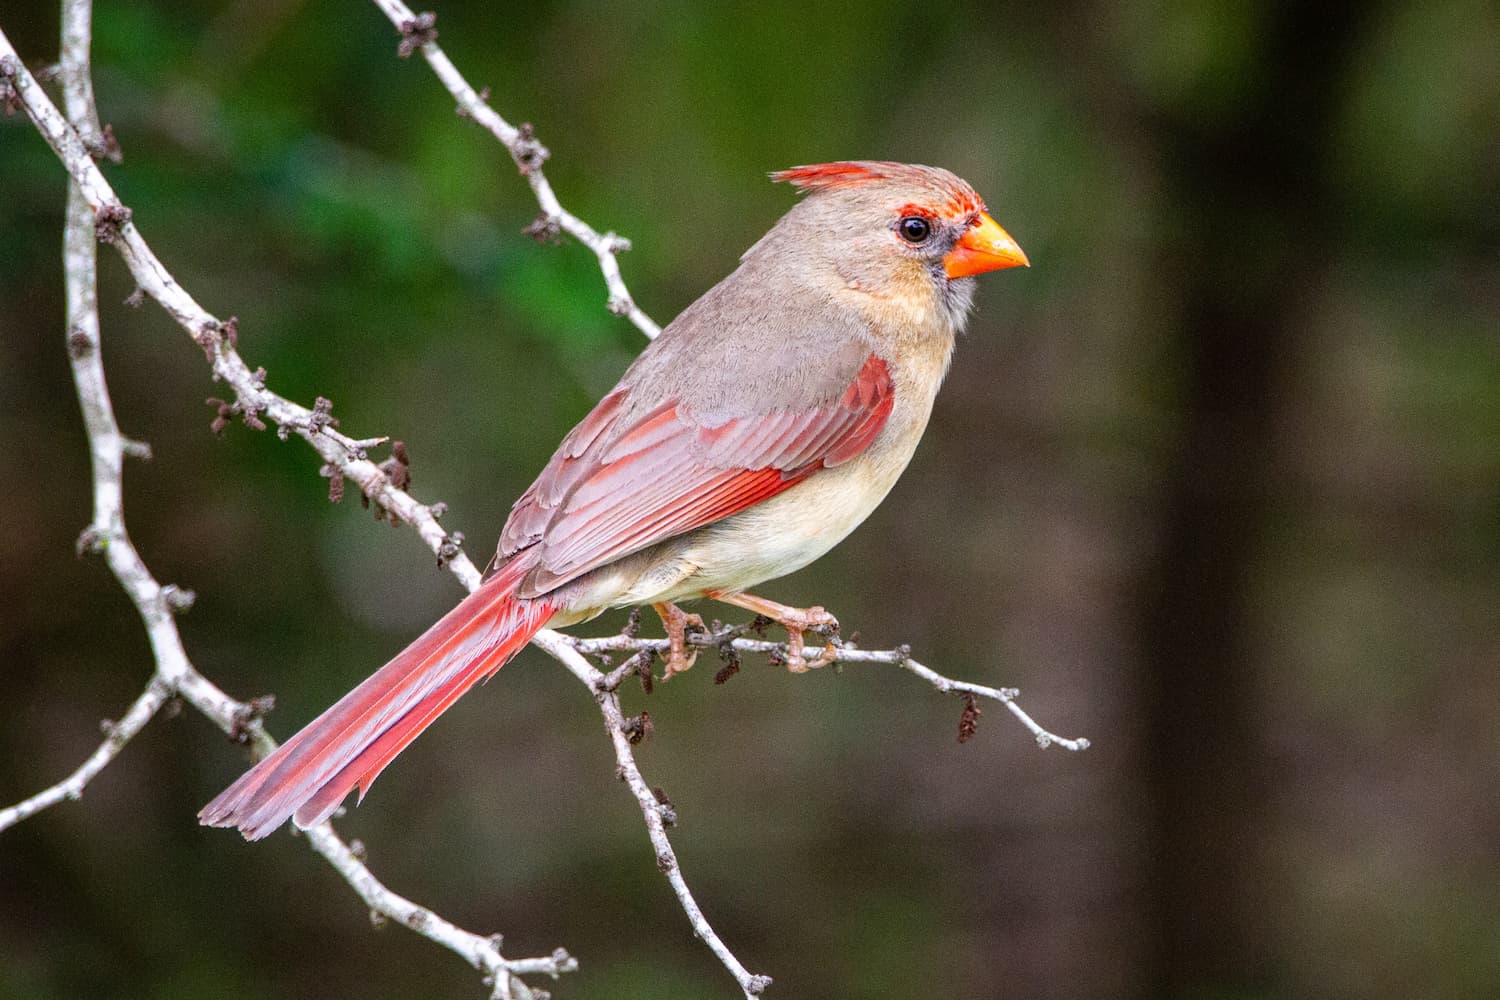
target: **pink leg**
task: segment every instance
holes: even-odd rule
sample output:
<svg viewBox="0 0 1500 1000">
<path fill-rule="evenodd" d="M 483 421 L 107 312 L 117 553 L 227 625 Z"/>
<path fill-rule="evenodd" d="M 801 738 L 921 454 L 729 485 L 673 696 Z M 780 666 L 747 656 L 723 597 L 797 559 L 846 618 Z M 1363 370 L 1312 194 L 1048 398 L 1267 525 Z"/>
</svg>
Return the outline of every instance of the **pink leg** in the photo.
<svg viewBox="0 0 1500 1000">
<path fill-rule="evenodd" d="M 706 597 L 746 609 L 771 619 L 784 627 L 788 636 L 788 648 L 787 667 L 790 672 L 799 673 L 825 665 L 833 660 L 833 647 L 825 643 L 811 659 L 804 656 L 804 633 L 813 630 L 830 630 L 836 632 L 839 626 L 837 619 L 820 605 L 804 609 L 787 606 L 770 600 L 745 593 L 709 592 Z"/>
<path fill-rule="evenodd" d="M 670 642 L 663 681 L 669 680 L 675 675 L 691 668 L 696 659 L 698 649 L 688 647 L 686 641 L 686 631 L 689 626 L 704 627 L 701 615 L 686 612 L 671 602 L 654 603 L 653 607 L 661 618 Z"/>
</svg>

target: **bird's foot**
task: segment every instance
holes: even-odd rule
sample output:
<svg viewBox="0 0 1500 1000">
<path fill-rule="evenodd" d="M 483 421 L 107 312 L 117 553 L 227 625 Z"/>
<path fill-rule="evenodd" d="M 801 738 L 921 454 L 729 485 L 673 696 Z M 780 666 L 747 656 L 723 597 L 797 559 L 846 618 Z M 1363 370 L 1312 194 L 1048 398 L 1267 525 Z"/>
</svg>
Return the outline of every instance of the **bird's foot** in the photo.
<svg viewBox="0 0 1500 1000">
<path fill-rule="evenodd" d="M 819 605 L 803 609 L 787 609 L 795 614 L 776 619 L 786 630 L 788 636 L 786 666 L 789 672 L 804 673 L 811 669 L 819 668 L 833 661 L 836 648 L 830 643 L 822 643 L 811 657 L 805 655 L 805 634 L 811 631 L 823 637 L 830 637 L 838 632 L 839 624 L 836 618 Z"/>
<path fill-rule="evenodd" d="M 806 633 L 811 632 L 829 639 L 838 634 L 839 621 L 823 607 L 795 608 L 745 593 L 709 593 L 708 597 L 753 611 L 781 625 L 787 631 L 787 646 L 786 667 L 792 673 L 803 673 L 834 661 L 836 654 L 834 645 L 824 642 L 811 657 L 806 655 Z"/>
<path fill-rule="evenodd" d="M 695 613 L 686 612 L 673 603 L 661 602 L 653 605 L 664 625 L 670 644 L 666 658 L 666 670 L 662 678 L 664 682 L 692 667 L 699 651 L 687 645 L 686 636 L 688 628 L 701 629 L 705 626 L 702 617 Z"/>
</svg>

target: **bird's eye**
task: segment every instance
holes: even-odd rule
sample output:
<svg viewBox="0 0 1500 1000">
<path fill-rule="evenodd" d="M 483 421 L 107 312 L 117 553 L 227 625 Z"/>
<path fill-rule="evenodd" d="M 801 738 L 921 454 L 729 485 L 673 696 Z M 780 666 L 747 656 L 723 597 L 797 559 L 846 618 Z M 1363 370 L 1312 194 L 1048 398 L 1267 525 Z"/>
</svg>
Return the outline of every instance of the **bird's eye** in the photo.
<svg viewBox="0 0 1500 1000">
<path fill-rule="evenodd" d="M 920 244 L 927 240 L 931 233 L 931 225 L 928 220 L 919 216 L 908 216 L 901 219 L 898 224 L 898 232 L 905 241 L 912 244 Z"/>
</svg>

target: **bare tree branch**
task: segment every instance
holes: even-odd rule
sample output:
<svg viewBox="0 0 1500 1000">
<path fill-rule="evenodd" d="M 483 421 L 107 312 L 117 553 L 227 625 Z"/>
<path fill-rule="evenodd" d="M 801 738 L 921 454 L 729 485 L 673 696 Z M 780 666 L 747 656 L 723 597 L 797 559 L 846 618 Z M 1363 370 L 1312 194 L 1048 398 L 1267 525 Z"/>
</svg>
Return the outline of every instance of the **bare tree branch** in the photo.
<svg viewBox="0 0 1500 1000">
<path fill-rule="evenodd" d="M 18 803 L 0 810 L 0 832 L 64 800 L 78 800 L 89 782 L 106 768 L 131 739 L 141 731 L 173 693 L 170 687 L 154 676 L 144 691 L 120 720 L 102 722 L 107 737 L 81 766 L 65 779 Z"/>
<path fill-rule="evenodd" d="M 541 167 L 551 153 L 535 138 L 530 125 L 512 126 L 489 105 L 485 96 L 471 87 L 437 43 L 436 16 L 433 12 L 414 13 L 402 0 L 373 0 L 403 36 L 397 51 L 404 58 L 419 50 L 437 76 L 458 103 L 460 111 L 490 132 L 509 152 L 521 174 L 527 179 L 541 208 L 541 216 L 527 231 L 540 237 L 566 232 L 594 252 L 609 293 L 608 307 L 613 314 L 627 317 L 647 338 L 654 338 L 661 329 L 635 302 L 621 276 L 617 255 L 631 248 L 630 241 L 612 232 L 601 233 L 562 207 Z"/>
<path fill-rule="evenodd" d="M 434 553 L 454 553 L 449 562 L 454 573 L 472 589 L 480 579 L 477 571 L 438 524 L 432 510 L 391 485 L 389 475 L 367 457 L 367 449 L 384 442 L 386 438 L 354 439 L 336 430 L 324 409 L 310 409 L 266 389 L 264 371 L 252 371 L 236 350 L 237 322 L 232 318 L 223 321 L 209 313 L 178 283 L 146 243 L 121 202 L 92 159 L 84 142 L 63 118 L 23 64 L 8 40 L 0 31 L 0 80 L 9 84 L 19 102 L 62 161 L 92 212 L 95 235 L 115 246 L 143 292 L 159 303 L 204 351 L 212 366 L 214 377 L 228 384 L 236 397 L 221 415 L 232 415 L 259 429 L 267 419 L 276 424 L 282 437 L 295 433 L 315 449 L 331 470 L 356 483 L 367 497 L 392 515 L 411 525 Z"/>
<path fill-rule="evenodd" d="M 144 292 L 157 301 L 203 348 L 215 375 L 233 389 L 234 402 L 221 404 L 220 422 L 238 417 L 253 428 L 276 422 L 281 437 L 296 433 L 320 454 L 327 475 L 353 480 L 379 508 L 410 525 L 468 591 L 477 588 L 481 576 L 455 540 L 437 525 L 436 510 L 415 500 L 365 454 L 385 438 L 353 439 L 334 429 L 325 400 L 311 410 L 266 389 L 264 371 L 252 371 L 235 349 L 236 321 L 218 319 L 201 307 L 174 279 L 151 250 L 89 155 L 107 145 L 102 138 L 90 143 L 57 112 L 0 31 L 0 87 L 7 86 L 68 169 L 78 201 L 69 208 L 70 284 L 76 262 L 70 248 L 88 242 L 87 287 L 92 290 L 92 235 L 114 244 Z M 113 507 L 98 508 L 85 542 L 100 545 L 146 621 L 158 666 L 152 683 L 166 693 L 156 696 L 150 686 L 97 752 L 68 780 L 0 814 L 12 824 L 63 798 L 75 797 L 174 691 L 231 732 L 246 736 L 262 754 L 274 746 L 259 724 L 256 707 L 230 699 L 194 670 L 183 652 L 172 615 L 175 589 L 157 585 L 129 543 L 119 511 L 119 466 L 136 444 L 121 437 L 110 413 L 97 439 L 90 424 L 91 449 L 96 453 L 96 491 L 111 489 Z M 617 692 L 622 668 L 606 676 L 583 657 L 625 649 L 642 658 L 666 648 L 666 640 L 642 640 L 630 635 L 582 641 L 545 629 L 532 640 L 584 683 L 600 707 L 622 777 L 639 802 L 656 858 L 695 930 L 735 978 L 747 998 L 761 994 L 771 979 L 750 973 L 719 938 L 691 894 L 665 830 L 676 817 L 671 805 L 658 801 L 635 763 L 631 745 L 643 730 L 643 717 L 627 719 Z M 575 235 L 595 252 L 611 292 L 612 308 L 629 316 L 650 337 L 658 328 L 636 307 L 619 276 L 615 252 L 624 248 L 613 234 L 599 234 L 561 208 L 539 168 L 547 153 L 525 128 L 510 127 L 466 83 L 435 43 L 434 18 L 415 15 L 398 0 L 375 0 L 403 32 L 402 55 L 420 49 L 465 111 L 486 126 L 508 149 L 535 192 L 547 223 Z M 310 831 L 309 843 L 339 869 L 372 908 L 451 948 L 494 977 L 496 997 L 526 988 L 512 975 L 569 971 L 577 965 L 562 950 L 547 959 L 503 960 L 494 942 L 462 930 L 382 887 L 326 824 Z M 917 675 L 939 690 L 968 697 L 960 735 L 972 730 L 975 696 L 1000 701 L 1028 727 L 1040 744 L 1084 749 L 1088 741 L 1058 737 L 1042 728 L 1015 704 L 1016 692 L 949 679 L 912 660 L 908 650 L 866 651 L 844 644 L 833 652 L 834 661 L 891 663 Z M 692 640 L 697 644 L 786 657 L 783 644 L 743 638 L 744 625 Z M 77 322 L 70 292 L 70 344 L 97 361 L 97 317 L 90 297 L 82 325 Z M 109 403 L 101 366 L 95 385 L 78 389 L 85 408 Z M 82 133 L 103 134 L 85 117 Z M 67 0 L 65 7 L 88 8 L 88 0 Z"/>
<path fill-rule="evenodd" d="M 1089 739 L 1062 737 L 1043 728 L 1016 703 L 1020 693 L 1017 688 L 996 688 L 946 677 L 912 659 L 909 646 L 886 650 L 863 650 L 851 643 L 832 639 L 828 651 L 821 655 L 823 663 L 878 663 L 894 665 L 924 680 L 940 692 L 983 698 L 1000 702 L 1029 730 L 1042 749 L 1056 744 L 1074 752 L 1089 748 Z M 687 633 L 685 641 L 697 647 L 767 655 L 775 661 L 785 662 L 789 654 L 787 644 L 743 637 L 747 626 L 722 626 L 713 630 Z M 663 654 L 671 647 L 668 638 L 643 638 L 627 632 L 615 636 L 587 639 L 562 636 L 576 652 L 588 655 L 616 652 Z M 600 675 L 611 690 L 633 668 L 628 664 L 609 676 Z"/>
<path fill-rule="evenodd" d="M 123 437 L 115 419 L 102 364 L 96 289 L 96 214 L 76 180 L 70 182 L 65 222 L 64 257 L 67 310 L 67 346 L 90 447 L 94 487 L 94 518 L 80 539 L 80 549 L 101 553 L 142 617 L 153 651 L 155 670 L 144 691 L 120 722 L 106 724 L 106 740 L 72 776 L 0 813 L 0 831 L 64 799 L 78 799 L 89 781 L 100 773 L 173 695 L 179 695 L 230 734 L 249 741 L 261 756 L 276 746 L 259 724 L 257 706 L 232 700 L 200 674 L 187 658 L 173 615 L 191 603 L 187 591 L 158 584 L 129 538 L 123 515 L 123 467 L 126 453 L 141 454 L 142 446 Z M 396 921 L 461 955 L 493 984 L 495 997 L 534 996 L 518 975 L 553 975 L 576 969 L 576 963 L 562 948 L 544 958 L 505 960 L 497 939 L 471 933 L 386 888 L 325 822 L 307 831 L 307 842 L 346 879 L 373 911 Z M 92 0 L 68 0 L 64 5 L 60 72 L 69 115 L 80 133 L 102 137 L 93 103 L 89 64 Z M 16 60 L 7 40 L 0 33 L 0 60 Z M 0 77 L 15 79 L 5 62 Z"/>
<path fill-rule="evenodd" d="M 532 641 L 558 660 L 591 690 L 604 718 L 605 727 L 616 755 L 619 775 L 637 799 L 656 855 L 657 866 L 667 878 L 694 930 L 737 981 L 747 998 L 759 996 L 773 982 L 769 976 L 750 973 L 717 935 L 691 893 L 665 829 L 669 822 L 675 822 L 675 809 L 659 801 L 642 775 L 634 759 L 630 729 L 616 689 L 608 688 L 606 676 L 595 668 L 574 648 L 572 638 L 551 630 L 545 630 Z"/>
</svg>

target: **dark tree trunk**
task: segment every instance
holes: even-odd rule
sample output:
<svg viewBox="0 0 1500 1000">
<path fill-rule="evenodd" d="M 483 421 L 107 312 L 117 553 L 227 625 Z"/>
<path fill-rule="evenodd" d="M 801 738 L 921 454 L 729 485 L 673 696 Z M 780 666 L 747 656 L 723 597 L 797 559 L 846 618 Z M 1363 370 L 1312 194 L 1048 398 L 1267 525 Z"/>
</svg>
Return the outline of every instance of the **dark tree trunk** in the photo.
<svg viewBox="0 0 1500 1000">
<path fill-rule="evenodd" d="M 1253 581 L 1264 531 L 1286 499 L 1275 436 L 1287 362 L 1296 354 L 1299 321 L 1307 303 L 1295 289 L 1315 288 L 1339 227 L 1339 205 L 1325 181 L 1325 133 L 1336 126 L 1341 68 L 1358 46 L 1368 8 L 1359 4 L 1284 4 L 1267 14 L 1257 51 L 1265 66 L 1228 119 L 1172 111 L 1148 121 L 1175 205 L 1178 223 L 1161 250 L 1160 272 L 1184 310 L 1173 325 L 1183 340 L 1168 355 L 1184 359 L 1176 399 L 1180 444 L 1163 471 L 1157 547 L 1146 567 L 1140 607 L 1145 679 L 1140 690 L 1150 841 L 1146 888 L 1152 913 L 1147 988 L 1155 998 L 1219 996 L 1274 985 L 1268 966 L 1278 900 L 1262 861 L 1271 776 L 1258 725 L 1261 679 L 1255 674 Z"/>
</svg>

